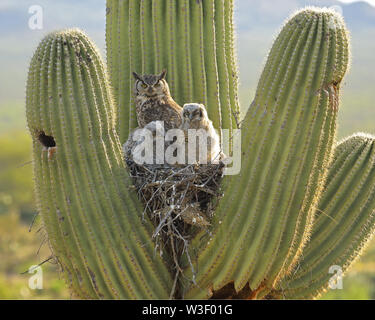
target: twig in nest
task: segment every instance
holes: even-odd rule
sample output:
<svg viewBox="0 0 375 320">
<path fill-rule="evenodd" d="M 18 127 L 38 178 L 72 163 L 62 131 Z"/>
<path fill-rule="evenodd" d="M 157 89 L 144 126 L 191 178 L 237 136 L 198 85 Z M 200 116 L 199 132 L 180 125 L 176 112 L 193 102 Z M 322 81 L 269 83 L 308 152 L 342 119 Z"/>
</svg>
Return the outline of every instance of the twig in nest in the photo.
<svg viewBox="0 0 375 320">
<path fill-rule="evenodd" d="M 223 175 L 224 163 L 217 164 L 199 165 L 195 164 L 183 166 L 155 165 L 139 165 L 127 157 L 126 161 L 138 196 L 145 206 L 142 216 L 143 220 L 146 213 L 154 224 L 155 228 L 152 236 L 156 244 L 155 251 L 160 249 L 160 256 L 165 249 L 169 253 L 174 265 L 171 271 L 175 274 L 175 278 L 172 290 L 171 297 L 175 296 L 178 277 L 183 276 L 183 269 L 186 267 L 181 265 L 181 257 L 185 255 L 189 266 L 192 272 L 192 279 L 188 279 L 195 284 L 195 271 L 192 258 L 189 252 L 189 242 L 195 232 L 200 228 L 207 228 L 210 224 L 214 209 L 211 201 L 214 197 L 221 197 L 220 184 Z"/>
</svg>

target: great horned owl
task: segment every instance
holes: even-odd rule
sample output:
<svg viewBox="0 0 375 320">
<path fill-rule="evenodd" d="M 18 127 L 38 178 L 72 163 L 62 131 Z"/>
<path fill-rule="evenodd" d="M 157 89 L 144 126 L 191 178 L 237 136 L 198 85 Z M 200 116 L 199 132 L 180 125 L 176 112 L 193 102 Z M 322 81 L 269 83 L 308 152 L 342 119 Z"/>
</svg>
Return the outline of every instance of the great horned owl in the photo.
<svg viewBox="0 0 375 320">
<path fill-rule="evenodd" d="M 171 96 L 168 84 L 165 79 L 166 74 L 166 70 L 164 70 L 158 75 L 145 75 L 141 76 L 134 72 L 133 75 L 136 81 L 135 82 L 134 92 L 136 105 L 136 111 L 138 123 L 141 128 L 145 127 L 149 123 L 153 121 L 164 121 L 164 127 L 166 131 L 170 129 L 178 128 L 181 124 L 181 114 L 182 108 L 175 102 Z"/>
<path fill-rule="evenodd" d="M 208 117 L 207 112 L 203 104 L 193 103 L 189 103 L 184 105 L 182 113 L 182 122 L 180 128 L 185 132 L 185 141 L 187 146 L 186 151 L 186 156 L 188 159 L 189 154 L 191 155 L 193 151 L 189 146 L 192 142 L 189 138 L 189 130 L 192 134 L 196 133 L 197 137 L 195 143 L 196 148 L 195 154 L 196 162 L 205 164 L 208 163 L 218 163 L 220 160 L 222 155 L 220 145 L 220 139 L 211 121 Z M 202 134 L 202 140 L 198 137 Z M 192 163 L 191 159 L 187 163 Z M 190 129 L 195 129 L 196 131 Z"/>
</svg>

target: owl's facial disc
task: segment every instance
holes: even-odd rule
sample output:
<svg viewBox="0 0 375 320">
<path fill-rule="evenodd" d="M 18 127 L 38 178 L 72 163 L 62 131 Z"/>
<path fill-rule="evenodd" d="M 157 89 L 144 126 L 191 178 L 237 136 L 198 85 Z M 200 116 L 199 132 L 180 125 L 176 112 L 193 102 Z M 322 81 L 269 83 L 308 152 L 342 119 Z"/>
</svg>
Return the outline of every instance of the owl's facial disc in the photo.
<svg viewBox="0 0 375 320">
<path fill-rule="evenodd" d="M 200 121 L 202 117 L 202 111 L 199 107 L 199 109 L 193 111 L 193 113 L 191 115 L 191 120 L 194 121 L 192 120 Z"/>
<path fill-rule="evenodd" d="M 154 86 L 146 83 L 143 81 L 139 81 L 137 84 L 137 90 L 139 95 L 147 96 L 148 97 L 152 97 L 157 95 L 157 93 L 155 90 Z"/>
<path fill-rule="evenodd" d="M 183 113 L 183 117 L 187 119 L 187 120 L 191 120 L 189 118 L 189 112 L 188 111 L 184 111 Z"/>
<path fill-rule="evenodd" d="M 201 105 L 194 103 L 190 104 L 186 104 L 184 105 L 183 116 L 186 122 L 199 122 L 204 118 L 204 114 L 205 116 L 204 110 Z"/>
<path fill-rule="evenodd" d="M 157 75 L 145 75 L 141 76 L 134 72 L 133 75 L 137 81 L 136 86 L 137 91 L 137 95 L 142 96 L 148 98 L 157 97 L 161 97 L 169 94 L 169 89 L 167 83 L 164 78 L 165 78 L 166 73 L 165 69 L 161 74 Z"/>
<path fill-rule="evenodd" d="M 183 117 L 189 122 L 198 121 L 200 121 L 202 117 L 202 112 L 199 110 L 193 110 L 195 111 L 189 110 L 191 111 L 186 111 L 183 113 Z"/>
</svg>

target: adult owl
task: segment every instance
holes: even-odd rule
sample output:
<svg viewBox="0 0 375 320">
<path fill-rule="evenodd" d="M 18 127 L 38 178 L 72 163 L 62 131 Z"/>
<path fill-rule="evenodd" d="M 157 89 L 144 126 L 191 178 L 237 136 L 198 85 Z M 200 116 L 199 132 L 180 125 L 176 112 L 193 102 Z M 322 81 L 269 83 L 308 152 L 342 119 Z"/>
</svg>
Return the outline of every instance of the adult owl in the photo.
<svg viewBox="0 0 375 320">
<path fill-rule="evenodd" d="M 134 91 L 136 106 L 136 111 L 139 127 L 143 128 L 149 123 L 153 121 L 164 121 L 164 129 L 166 130 L 177 128 L 181 125 L 181 114 L 182 108 L 175 102 L 171 96 L 168 84 L 165 78 L 166 74 L 166 70 L 163 70 L 159 75 L 139 75 L 134 71 L 133 74 L 135 81 Z"/>
<path fill-rule="evenodd" d="M 195 156 L 196 162 L 203 164 L 212 163 L 217 163 L 221 160 L 222 156 L 220 145 L 220 139 L 211 121 L 208 117 L 207 112 L 203 104 L 193 103 L 189 103 L 184 105 L 182 112 L 182 122 L 180 128 L 185 132 L 185 141 L 187 145 L 185 153 L 189 164 L 193 162 L 191 158 L 189 160 L 189 155 L 191 156 L 194 150 L 190 147 L 192 142 L 195 143 Z M 196 129 L 190 131 L 192 135 L 196 134 L 197 136 L 195 142 L 189 139 L 189 129 Z M 202 139 L 198 137 L 202 134 Z"/>
</svg>

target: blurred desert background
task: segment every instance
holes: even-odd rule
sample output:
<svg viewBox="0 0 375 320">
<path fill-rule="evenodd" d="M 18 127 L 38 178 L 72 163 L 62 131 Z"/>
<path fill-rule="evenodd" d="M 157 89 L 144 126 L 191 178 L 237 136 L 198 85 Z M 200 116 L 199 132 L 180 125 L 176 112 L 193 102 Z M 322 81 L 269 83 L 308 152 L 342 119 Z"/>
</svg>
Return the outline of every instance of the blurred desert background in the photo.
<svg viewBox="0 0 375 320">
<path fill-rule="evenodd" d="M 95 42 L 105 58 L 105 0 L 31 0 L 0 0 L 0 299 L 70 299 L 70 294 L 59 277 L 56 266 L 48 262 L 43 265 L 43 290 L 33 290 L 27 285 L 32 274 L 24 273 L 30 266 L 39 264 L 47 259 L 50 254 L 46 237 L 37 218 L 30 231 L 36 212 L 33 190 L 31 159 L 31 140 L 27 132 L 24 106 L 27 69 L 32 55 L 42 37 L 52 30 L 74 27 L 82 28 Z M 366 2 L 325 0 L 236 0 L 237 43 L 240 72 L 240 99 L 243 112 L 249 106 L 255 93 L 256 85 L 264 64 L 267 53 L 284 20 L 297 9 L 309 5 L 334 7 L 343 13 L 352 38 L 352 60 L 350 73 L 346 78 L 343 86 L 339 120 L 338 137 L 340 139 L 354 132 L 363 131 L 375 134 L 375 1 Z M 343 290 L 331 290 L 321 299 L 375 299 L 375 241 L 343 280 Z M 33 5 L 41 5 L 44 13 L 42 30 L 31 30 L 28 25 L 29 9 Z"/>
</svg>

